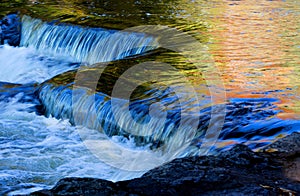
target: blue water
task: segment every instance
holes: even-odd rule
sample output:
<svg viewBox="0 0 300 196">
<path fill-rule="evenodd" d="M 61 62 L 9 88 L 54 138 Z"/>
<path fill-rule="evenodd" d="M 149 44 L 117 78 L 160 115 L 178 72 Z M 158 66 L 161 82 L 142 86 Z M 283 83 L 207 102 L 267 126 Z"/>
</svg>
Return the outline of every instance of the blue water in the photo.
<svg viewBox="0 0 300 196">
<path fill-rule="evenodd" d="M 230 99 L 215 106 L 210 106 L 211 100 L 210 95 L 201 95 L 198 101 L 189 98 L 191 93 L 177 89 L 183 88 L 177 80 L 171 85 L 149 85 L 146 98 L 141 97 L 130 102 L 121 97 L 114 97 L 103 92 L 94 92 L 84 87 L 70 88 L 70 83 L 53 84 L 46 81 L 69 71 L 76 70 L 81 66 L 87 68 L 96 69 L 95 63 L 123 59 L 129 56 L 145 53 L 158 47 L 157 38 L 148 34 L 101 29 L 92 29 L 69 25 L 57 25 L 45 23 L 40 20 L 24 16 L 22 20 L 22 33 L 20 46 L 14 47 L 7 44 L 0 46 L 0 184 L 0 194 L 24 194 L 44 188 L 49 188 L 60 179 L 67 176 L 94 177 L 116 181 L 138 177 L 150 169 L 178 157 L 193 155 L 216 154 L 228 149 L 237 143 L 243 143 L 256 150 L 283 136 L 299 130 L 300 122 L 296 120 L 283 120 L 276 117 L 280 111 L 275 104 L 279 100 L 275 98 L 260 98 Z M 206 135 L 207 130 L 216 128 L 220 122 L 221 129 L 217 141 L 211 140 Z M 221 111 L 226 111 L 225 119 L 222 119 Z M 215 121 L 210 122 L 215 111 Z M 202 144 L 209 146 L 203 149 Z M 175 90 L 180 93 L 171 93 Z"/>
</svg>

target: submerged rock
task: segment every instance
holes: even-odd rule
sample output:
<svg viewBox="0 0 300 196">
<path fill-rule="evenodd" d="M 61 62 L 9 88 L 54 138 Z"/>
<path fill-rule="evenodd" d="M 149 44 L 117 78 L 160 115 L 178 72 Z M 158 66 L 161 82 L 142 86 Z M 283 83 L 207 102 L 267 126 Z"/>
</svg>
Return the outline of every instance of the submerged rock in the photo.
<svg viewBox="0 0 300 196">
<path fill-rule="evenodd" d="M 21 26 L 20 17 L 16 14 L 10 14 L 6 16 L 1 20 L 0 21 L 0 44 L 8 44 L 12 46 L 19 46 L 20 42 L 21 34 Z"/>
<path fill-rule="evenodd" d="M 230 150 L 215 156 L 185 157 L 187 158 L 176 159 L 171 162 L 149 171 L 140 178 L 114 183 L 105 180 L 89 178 L 66 178 L 61 180 L 50 190 L 44 190 L 33 193 L 30 195 L 224 195 L 228 194 L 232 195 L 236 194 L 257 195 L 296 195 L 300 193 L 300 179 L 291 178 L 285 171 L 289 171 L 293 173 L 297 172 L 300 168 L 287 168 L 291 160 L 299 159 L 299 153 L 288 154 L 284 157 L 277 153 L 263 152 L 254 152 L 244 145 L 237 145 Z M 299 147 L 300 133 L 295 133 L 270 145 L 272 146 L 281 146 L 283 149 L 290 142 L 297 144 L 288 150 L 296 152 Z"/>
</svg>

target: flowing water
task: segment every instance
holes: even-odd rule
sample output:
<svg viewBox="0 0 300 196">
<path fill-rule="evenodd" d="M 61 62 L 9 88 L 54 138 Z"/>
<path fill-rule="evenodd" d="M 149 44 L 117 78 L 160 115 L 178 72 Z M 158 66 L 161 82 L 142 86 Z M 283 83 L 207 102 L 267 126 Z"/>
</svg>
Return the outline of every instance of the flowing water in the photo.
<svg viewBox="0 0 300 196">
<path fill-rule="evenodd" d="M 207 1 L 165 0 L 157 2 L 147 1 L 41 1 L 24 1 L 1 1 L 0 15 L 4 16 L 13 11 L 18 11 L 21 18 L 21 39 L 20 46 L 0 45 L 0 194 L 18 195 L 53 186 L 59 179 L 69 176 L 101 178 L 116 181 L 139 177 L 149 169 L 178 157 L 191 155 L 216 154 L 228 149 L 237 143 L 243 143 L 256 150 L 282 137 L 300 130 L 299 88 L 300 38 L 300 3 L 296 1 Z M 147 28 L 136 28 L 142 25 L 155 25 Z M 156 25 L 165 25 L 176 29 L 164 28 Z"/>
</svg>

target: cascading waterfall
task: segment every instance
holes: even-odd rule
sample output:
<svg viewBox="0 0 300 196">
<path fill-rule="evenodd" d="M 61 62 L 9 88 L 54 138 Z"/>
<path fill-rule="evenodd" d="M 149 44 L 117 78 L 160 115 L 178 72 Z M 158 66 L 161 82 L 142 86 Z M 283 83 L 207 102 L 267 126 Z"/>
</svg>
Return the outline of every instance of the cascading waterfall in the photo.
<svg viewBox="0 0 300 196">
<path fill-rule="evenodd" d="M 161 116 L 163 112 L 158 110 L 149 116 L 149 109 L 153 102 L 149 102 L 142 100 L 136 101 L 131 103 L 129 114 L 123 106 L 127 104 L 126 100 L 114 98 L 115 102 L 114 105 L 117 109 L 113 113 L 112 108 L 112 97 L 100 92 L 91 95 L 84 88 L 75 90 L 65 85 L 52 85 L 50 81 L 41 85 L 39 93 L 39 97 L 46 110 L 46 114 L 59 118 L 70 120 L 73 124 L 85 126 L 92 129 L 103 131 L 109 136 L 120 135 L 128 137 L 133 136 L 140 145 L 151 144 L 154 149 L 158 148 L 166 143 L 169 145 L 180 146 L 181 139 L 190 132 L 191 128 L 188 124 L 193 124 L 194 121 L 198 123 L 196 131 L 197 136 L 203 135 L 208 126 L 211 111 L 206 111 L 205 115 L 201 114 L 200 108 L 195 109 L 199 112 L 188 116 L 186 119 L 182 119 L 181 110 L 168 108 L 165 116 Z M 142 53 L 159 47 L 156 38 L 150 36 L 142 33 L 128 32 L 102 29 L 86 28 L 68 25 L 55 25 L 44 22 L 38 19 L 34 19 L 28 16 L 23 16 L 22 21 L 22 27 L 21 46 L 32 47 L 39 51 L 50 54 L 61 56 L 70 56 L 74 61 L 91 64 L 98 62 L 102 62 L 125 58 L 125 57 Z M 159 97 L 155 99 L 167 105 L 174 101 L 174 97 L 170 96 L 166 96 L 165 98 Z M 177 132 L 181 133 L 181 136 L 171 138 Z M 181 109 L 186 106 L 181 105 L 180 101 L 176 101 Z M 179 125 L 182 120 L 186 121 L 183 127 Z M 195 106 L 189 105 L 188 110 Z M 185 100 L 186 101 L 187 105 L 190 100 Z M 168 93 L 167 90 L 161 93 Z M 228 131 L 233 125 L 231 124 Z M 223 132 L 220 136 L 224 136 Z M 242 129 L 237 132 L 242 132 Z M 272 114 L 266 116 L 272 116 Z"/>
<path fill-rule="evenodd" d="M 105 62 L 115 60 L 149 51 L 158 47 L 156 40 L 152 37 L 141 33 L 137 33 L 122 31 L 110 30 L 98 28 L 86 28 L 68 25 L 55 25 L 44 22 L 39 19 L 35 19 L 25 15 L 22 19 L 22 25 L 21 46 L 32 47 L 39 51 L 54 55 L 68 56 L 72 58 L 73 61 L 91 64 L 99 62 Z"/>
<path fill-rule="evenodd" d="M 201 154 L 200 146 L 205 132 L 208 128 L 211 115 L 211 108 L 200 109 L 198 114 L 187 115 L 187 122 L 182 124 L 185 126 L 178 126 L 182 118 L 182 113 L 178 108 L 174 109 L 169 108 L 164 116 L 161 110 L 152 110 L 151 116 L 149 110 L 154 100 L 158 100 L 166 106 L 173 103 L 176 98 L 167 90 L 153 92 L 153 97 L 147 99 L 134 101 L 130 103 L 130 113 L 127 113 L 124 107 L 127 103 L 124 99 L 115 98 L 114 107 L 116 107 L 114 111 L 112 109 L 112 98 L 102 93 L 97 93 L 92 95 L 85 89 L 74 89 L 64 86 L 56 86 L 46 83 L 40 89 L 39 96 L 46 110 L 47 116 L 51 115 L 59 119 L 69 119 L 72 123 L 101 131 L 110 136 L 118 136 L 133 137 L 137 145 L 145 146 L 149 145 L 152 150 L 160 150 L 167 155 L 170 149 L 179 148 L 184 143 L 185 137 L 191 133 L 195 127 L 191 126 L 194 122 L 198 123 L 194 139 L 191 144 L 195 147 L 190 147 L 175 156 L 181 156 Z M 227 114 L 223 128 L 219 136 L 219 142 L 228 140 L 232 140 L 233 144 L 238 141 L 243 142 L 253 149 L 257 149 L 270 143 L 274 137 L 287 133 L 291 133 L 297 130 L 299 126 L 299 121 L 283 121 L 274 117 L 278 112 L 273 104 L 274 99 L 239 99 L 226 104 L 226 108 Z M 212 150 L 220 151 L 223 148 L 217 149 L 214 145 Z M 227 145 L 222 147 L 227 150 L 232 145 Z M 289 127 L 285 127 L 288 122 Z M 164 149 L 159 149 L 162 145 Z M 262 141 L 258 138 L 264 138 Z M 243 121 L 243 125 L 239 124 Z M 266 138 L 269 134 L 269 139 Z"/>
<path fill-rule="evenodd" d="M 115 181 L 126 180 L 139 177 L 150 169 L 178 157 L 184 157 L 192 155 L 203 155 L 205 139 L 218 135 L 217 142 L 206 143 L 211 153 L 219 153 L 230 148 L 236 144 L 245 144 L 255 151 L 293 132 L 299 132 L 299 81 L 294 79 L 299 77 L 300 69 L 296 66 L 299 59 L 295 55 L 299 50 L 297 32 L 300 27 L 285 29 L 275 24 L 297 21 L 297 6 L 289 2 L 279 5 L 284 8 L 280 10 L 270 25 L 269 11 L 278 8 L 277 4 L 273 3 L 253 14 L 250 7 L 250 15 L 243 10 L 247 19 L 261 24 L 252 28 L 237 17 L 234 24 L 227 23 L 215 25 L 213 18 L 218 18 L 222 21 L 227 21 L 229 15 L 211 12 L 211 5 L 203 5 L 189 15 L 189 8 L 196 4 L 184 3 L 180 8 L 171 4 L 166 6 L 174 9 L 166 10 L 146 8 L 144 3 L 134 5 L 131 15 L 134 21 L 125 20 L 126 24 L 163 23 L 180 29 L 197 39 L 183 39 L 172 31 L 162 31 L 154 28 L 148 31 L 137 28 L 122 31 L 42 21 L 25 15 L 21 20 L 18 14 L 11 14 L 0 20 L 0 184 L 0 195 L 21 195 L 45 188 L 49 189 L 60 179 L 67 177 L 92 177 Z M 17 1 L 13 3 L 7 1 L 1 8 L 1 15 L 19 10 L 23 13 L 30 13 L 34 11 L 36 16 L 51 14 L 53 10 L 53 3 L 37 4 L 27 1 Z M 122 4 L 115 6 L 109 11 L 116 14 L 104 13 L 90 3 L 76 3 L 76 8 L 59 1 L 68 10 L 91 10 L 90 14 L 106 22 L 121 22 L 124 14 L 118 11 L 126 9 Z M 133 74 L 135 66 L 143 63 L 148 60 L 162 62 L 176 69 L 174 74 L 168 69 L 140 69 Z M 220 103 L 226 112 L 225 119 L 221 124 L 222 128 L 218 134 L 209 134 L 209 128 L 218 127 L 218 110 L 212 109 Z M 197 97 L 189 88 L 181 90 L 183 76 L 196 87 Z M 224 89 L 218 85 L 219 78 L 214 76 L 214 60 L 221 71 L 220 75 L 225 85 Z M 226 99 L 219 100 L 219 89 L 227 91 Z M 212 93 L 206 90 L 216 87 L 216 103 L 211 98 Z M 129 98 L 121 93 L 113 94 L 115 89 L 124 90 L 124 94 L 131 91 Z M 193 45 L 192 41 L 207 44 L 204 48 Z M 273 45 L 280 51 L 273 55 L 269 55 Z M 153 74 L 158 77 L 146 81 L 144 76 Z M 224 9 L 224 2 L 213 4 L 217 8 Z M 268 16 L 256 21 L 257 14 Z M 248 30 L 238 37 L 241 27 Z M 67 15 L 73 21 L 77 21 L 77 16 Z M 96 84 L 91 89 L 89 84 L 98 79 Z M 58 13 L 57 18 L 64 17 L 64 13 Z M 177 45 L 187 46 L 176 50 Z M 251 40 L 253 34 L 257 35 L 257 39 Z M 180 100 L 182 94 L 187 94 L 184 99 Z M 123 76 L 126 81 L 118 83 Z M 253 48 L 259 49 L 252 55 Z M 276 83 L 272 83 L 273 78 L 278 79 Z M 276 45 L 279 39 L 282 46 Z M 153 65 L 144 63 L 148 68 Z M 203 13 L 197 17 L 194 13 Z"/>
<path fill-rule="evenodd" d="M 166 111 L 165 115 L 161 110 L 151 110 L 151 117 L 147 112 L 151 106 L 152 102 L 142 101 L 142 100 L 131 103 L 129 114 L 123 106 L 126 105 L 126 100 L 114 98 L 114 104 L 112 104 L 111 97 L 99 92 L 92 96 L 83 89 L 77 90 L 74 95 L 74 90 L 64 86 L 53 87 L 50 83 L 44 83 L 40 89 L 39 97 L 46 110 L 47 116 L 51 115 L 59 119 L 69 119 L 73 124 L 80 125 L 103 132 L 110 136 L 119 135 L 127 137 L 134 137 L 135 141 L 137 145 L 150 145 L 150 148 L 156 149 L 163 145 L 165 155 L 170 151 L 185 145 L 190 142 L 191 138 L 182 139 L 194 134 L 199 122 L 199 114 L 188 115 L 184 118 L 181 114 L 182 107 L 175 109 Z M 159 45 L 155 37 L 142 33 L 90 28 L 83 28 L 78 26 L 49 24 L 38 19 L 34 19 L 28 16 L 23 16 L 22 21 L 22 25 L 21 46 L 30 47 L 34 48 L 40 52 L 57 56 L 69 56 L 73 61 L 90 64 L 115 60 L 143 53 L 158 48 Z M 168 95 L 166 99 L 157 98 L 165 104 L 171 104 L 175 99 Z M 205 129 L 200 126 L 200 130 Z M 208 123 L 204 123 L 206 127 Z M 114 112 L 112 105 L 114 105 Z"/>
<path fill-rule="evenodd" d="M 115 181 L 124 180 L 141 176 L 145 171 L 127 172 L 110 166 L 100 161 L 85 147 L 78 133 L 83 131 L 90 137 L 102 135 L 107 138 L 104 134 L 99 133 L 99 127 L 103 128 L 108 135 L 120 134 L 126 136 L 131 135 L 123 130 L 114 120 L 113 116 L 106 116 L 112 114 L 108 96 L 100 93 L 96 93 L 97 103 L 97 112 L 88 112 L 89 110 L 93 111 L 90 104 L 94 98 L 83 89 L 78 92 L 78 101 L 74 106 L 72 91 L 65 83 L 53 88 L 50 83 L 45 81 L 67 71 L 77 69 L 81 63 L 86 64 L 109 61 L 143 53 L 158 47 L 156 39 L 143 33 L 128 32 L 102 29 L 96 29 L 67 25 L 54 25 L 24 15 L 22 21 L 21 42 L 19 47 L 5 45 L 0 47 L 0 71 L 1 91 L 0 96 L 1 100 L 0 125 L 2 172 L 0 172 L 0 194 L 14 194 L 27 193 L 43 187 L 51 186 L 61 178 L 68 176 L 81 176 L 98 177 Z M 48 114 L 67 121 L 57 120 L 51 117 L 46 118 L 40 114 L 44 114 L 44 108 Z M 71 126 L 68 121 L 74 122 L 74 120 L 85 127 Z M 86 111 L 74 119 L 73 114 L 74 107 L 79 113 Z M 128 123 L 128 116 L 124 115 L 124 122 Z M 118 106 L 122 105 L 125 101 L 120 99 Z M 117 140 L 124 137 L 112 137 Z M 128 144 L 136 148 L 129 140 Z M 155 118 L 151 125 L 155 126 Z M 13 148 L 6 149 L 8 145 Z M 42 108 L 39 101 L 43 103 Z M 16 85 L 10 83 L 20 83 Z M 142 113 L 139 114 L 142 119 Z M 98 130 L 93 130 L 86 127 Z"/>
<path fill-rule="evenodd" d="M 118 135 L 135 138 L 135 142 L 139 145 L 151 145 L 152 148 L 160 147 L 160 145 L 167 145 L 165 152 L 167 155 L 168 149 L 173 149 L 185 142 L 183 139 L 184 135 L 190 135 L 192 125 L 199 120 L 190 117 L 185 119 L 180 116 L 181 111 L 175 110 L 167 112 L 165 118 L 161 118 L 161 111 L 152 110 L 151 118 L 147 112 L 151 104 L 138 101 L 131 104 L 130 113 L 126 112 L 123 106 L 126 105 L 126 100 L 114 98 L 114 104 L 112 104 L 111 97 L 99 92 L 92 96 L 83 89 L 77 90 L 74 95 L 74 90 L 64 86 L 53 87 L 50 83 L 44 83 L 40 89 L 39 97 L 46 110 L 46 114 L 61 119 L 68 119 L 74 124 L 105 132 L 108 136 Z M 119 31 L 102 29 L 84 28 L 76 26 L 64 25 L 56 25 L 45 23 L 38 19 L 34 19 L 28 16 L 23 16 L 22 21 L 22 25 L 21 46 L 30 47 L 34 48 L 38 51 L 43 53 L 61 56 L 68 56 L 72 59 L 77 62 L 92 64 L 98 62 L 103 62 L 120 59 L 145 52 L 159 47 L 155 38 L 143 33 Z M 178 126 L 184 121 L 184 126 Z M 74 103 L 74 96 L 77 96 L 76 101 Z M 116 108 L 113 113 L 112 105 Z M 200 118 L 197 114 L 195 118 Z M 118 119 L 115 118 L 117 113 Z"/>
<path fill-rule="evenodd" d="M 56 87 L 49 84 L 45 84 L 40 89 L 39 96 L 46 110 L 46 115 L 55 117 L 61 119 L 69 119 L 73 124 L 82 125 L 91 129 L 102 131 L 110 136 L 118 135 L 128 137 L 135 137 L 135 142 L 139 145 L 147 145 L 151 144 L 151 147 L 155 148 L 161 145 L 173 145 L 165 148 L 173 148 L 182 145 L 184 135 L 190 135 L 193 130 L 196 121 L 198 130 L 203 130 L 207 129 L 210 110 L 201 115 L 203 123 L 198 128 L 199 115 L 188 115 L 185 119 L 182 115 L 184 112 L 179 109 L 169 110 L 163 115 L 160 109 L 151 109 L 152 99 L 158 99 L 166 105 L 171 104 L 176 97 L 164 96 L 169 93 L 167 89 L 161 97 L 153 97 L 149 99 L 133 101 L 130 105 L 130 113 L 126 112 L 126 101 L 119 98 L 112 98 L 102 93 L 96 93 L 92 95 L 86 90 L 82 89 L 72 89 L 68 87 L 64 87 L 60 86 Z M 173 137 L 176 132 L 180 132 L 180 136 Z"/>
</svg>

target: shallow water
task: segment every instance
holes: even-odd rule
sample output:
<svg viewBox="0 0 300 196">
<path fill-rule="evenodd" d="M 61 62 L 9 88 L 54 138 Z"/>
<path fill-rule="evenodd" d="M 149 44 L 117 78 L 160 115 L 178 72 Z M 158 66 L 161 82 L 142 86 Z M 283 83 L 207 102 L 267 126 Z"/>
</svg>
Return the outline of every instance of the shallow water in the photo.
<svg viewBox="0 0 300 196">
<path fill-rule="evenodd" d="M 178 111 L 185 110 L 196 116 L 200 115 L 199 128 L 190 148 L 166 159 L 194 154 L 202 154 L 203 130 L 207 129 L 213 109 L 209 106 L 218 105 L 226 114 L 218 142 L 210 144 L 210 153 L 215 153 L 230 148 L 235 143 L 243 143 L 256 150 L 286 135 L 300 130 L 299 88 L 300 36 L 300 2 L 291 0 L 281 1 L 207 1 L 165 0 L 154 3 L 150 1 L 105 1 L 3 1 L 0 10 L 2 16 L 14 10 L 45 21 L 54 21 L 46 28 L 63 30 L 69 32 L 70 23 L 78 25 L 70 36 L 76 36 L 83 26 L 86 35 L 91 35 L 94 30 L 88 27 L 123 29 L 135 26 L 162 24 L 186 32 L 201 43 L 201 48 L 191 48 L 194 50 L 205 51 L 200 54 L 209 56 L 209 60 L 201 56 L 187 56 L 169 51 L 154 54 L 150 59 L 172 65 L 174 69 L 161 69 L 153 67 L 149 70 L 157 76 L 148 84 L 141 83 L 141 90 L 132 105 L 135 120 L 146 122 L 149 115 L 155 115 L 162 118 L 166 114 L 168 121 L 163 125 L 176 127 L 181 118 Z M 104 131 L 118 130 L 121 134 L 110 139 L 104 134 L 92 129 L 98 126 L 88 126 L 96 121 L 83 118 L 77 126 L 72 125 L 72 113 L 66 112 L 72 99 L 67 96 L 71 93 L 63 88 L 74 84 L 70 80 L 72 74 L 59 75 L 70 70 L 76 70 L 82 62 L 86 65 L 101 61 L 121 59 L 129 55 L 141 53 L 154 48 L 145 47 L 150 41 L 139 42 L 146 34 L 125 35 L 124 40 L 115 38 L 106 40 L 107 45 L 103 44 L 96 47 L 101 55 L 89 62 L 89 51 L 82 45 L 83 41 L 79 39 L 78 47 L 74 45 L 67 47 L 67 41 L 55 42 L 61 34 L 53 33 L 50 47 L 41 33 L 33 31 L 34 37 L 42 36 L 40 41 L 23 39 L 23 47 L 0 46 L 0 169 L 0 194 L 24 194 L 43 188 L 49 188 L 60 179 L 67 176 L 96 177 L 117 181 L 137 177 L 146 171 L 123 171 L 105 163 L 83 142 L 83 138 L 100 138 L 103 143 L 96 149 L 106 149 L 107 153 L 99 154 L 113 161 L 121 154 L 117 148 L 106 146 L 111 141 L 124 146 L 132 152 L 151 152 L 151 147 L 143 144 L 138 146 L 131 137 L 126 138 L 124 132 L 114 124 L 112 116 L 104 116 L 111 113 L 110 98 L 111 89 L 115 80 L 129 68 L 130 61 L 115 63 L 108 67 L 98 89 L 100 93 L 99 103 L 103 110 L 99 112 L 104 124 Z M 134 126 L 130 120 L 125 120 L 126 126 L 132 129 L 130 133 L 143 134 L 141 124 Z M 191 91 L 180 90 L 187 79 L 193 86 L 193 91 L 198 95 L 196 104 Z M 53 81 L 62 86 L 56 88 L 46 83 L 44 91 L 38 91 L 41 83 L 56 76 Z M 144 81 L 137 73 L 126 75 L 131 83 Z M 91 107 L 90 98 L 83 96 L 79 102 Z M 158 102 L 157 109 L 150 110 L 149 114 L 142 108 L 151 108 L 154 99 Z M 172 146 L 182 138 L 162 140 Z M 124 158 L 120 164 L 139 164 Z M 141 47 L 131 46 L 136 50 L 127 50 L 130 43 L 135 43 Z M 103 29 L 105 37 L 116 31 Z M 160 127 L 159 121 L 151 121 L 153 127 Z M 177 97 L 172 94 L 174 90 L 184 95 Z M 135 62 L 143 62 L 143 57 L 137 57 Z M 215 89 L 213 97 L 209 88 Z M 125 56 L 122 50 L 131 52 Z M 115 48 L 117 41 L 122 47 Z M 56 28 L 53 23 L 61 24 Z M 226 91 L 225 99 L 221 94 Z M 91 70 L 98 68 L 94 64 Z M 40 47 L 43 40 L 45 45 Z"/>
</svg>

